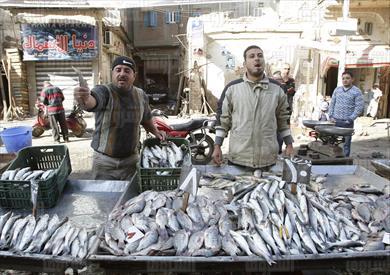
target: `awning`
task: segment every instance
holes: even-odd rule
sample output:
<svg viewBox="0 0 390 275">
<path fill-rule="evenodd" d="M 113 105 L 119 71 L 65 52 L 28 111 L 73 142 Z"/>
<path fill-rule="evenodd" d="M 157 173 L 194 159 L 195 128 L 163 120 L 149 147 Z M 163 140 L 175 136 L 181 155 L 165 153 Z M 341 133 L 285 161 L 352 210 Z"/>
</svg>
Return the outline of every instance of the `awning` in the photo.
<svg viewBox="0 0 390 275">
<path fill-rule="evenodd" d="M 354 45 L 348 47 L 346 58 L 346 63 L 345 68 L 374 68 L 385 67 L 390 66 L 390 50 L 389 46 L 381 45 L 360 46 Z M 334 67 L 338 67 L 339 62 L 337 57 L 334 55 L 330 56 L 327 56 L 321 64 L 321 76 L 323 77 L 328 73 L 329 68 Z"/>
</svg>

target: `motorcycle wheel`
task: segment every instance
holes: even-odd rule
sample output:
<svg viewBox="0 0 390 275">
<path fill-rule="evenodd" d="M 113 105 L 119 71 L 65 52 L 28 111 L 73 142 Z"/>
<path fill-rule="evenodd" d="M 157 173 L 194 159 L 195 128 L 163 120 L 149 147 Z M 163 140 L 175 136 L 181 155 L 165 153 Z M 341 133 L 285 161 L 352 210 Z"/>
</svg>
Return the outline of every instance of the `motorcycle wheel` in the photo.
<svg viewBox="0 0 390 275">
<path fill-rule="evenodd" d="M 43 127 L 39 126 L 33 126 L 32 132 L 32 136 L 37 137 L 41 136 L 44 132 L 45 131 Z"/>
<path fill-rule="evenodd" d="M 76 127 L 72 128 L 71 130 L 72 132 L 75 136 L 80 138 L 81 137 L 85 134 L 86 130 L 86 124 L 84 120 L 82 119 L 77 119 Z"/>
<path fill-rule="evenodd" d="M 191 148 L 191 158 L 192 164 L 199 165 L 206 165 L 212 160 L 212 156 L 214 149 L 214 142 L 212 138 L 210 136 L 206 135 L 204 140 L 200 144 L 199 141 L 201 141 L 204 136 L 202 133 L 198 133 L 194 135 L 198 146 L 194 147 Z M 193 142 L 191 137 L 187 138 L 191 144 Z"/>
</svg>

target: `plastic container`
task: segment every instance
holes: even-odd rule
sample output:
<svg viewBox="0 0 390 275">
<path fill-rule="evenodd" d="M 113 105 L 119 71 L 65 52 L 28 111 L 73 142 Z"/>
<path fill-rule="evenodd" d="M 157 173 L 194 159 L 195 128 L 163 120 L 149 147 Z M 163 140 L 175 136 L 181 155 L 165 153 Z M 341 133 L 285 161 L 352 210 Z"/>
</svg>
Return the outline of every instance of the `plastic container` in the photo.
<svg viewBox="0 0 390 275">
<path fill-rule="evenodd" d="M 63 190 L 69 174 L 71 173 L 71 166 L 68 147 L 64 145 L 53 145 L 49 146 L 38 146 L 28 147 L 20 150 L 15 160 L 10 165 L 7 170 L 13 170 L 17 168 L 31 167 L 34 170 L 44 170 L 55 169 L 55 172 L 50 175 L 46 180 L 39 180 L 39 184 L 37 206 L 39 208 L 50 208 L 55 206 Z M 0 180 L 0 207 L 9 208 L 19 208 L 30 209 L 32 208 L 30 184 L 30 181 Z"/>
<path fill-rule="evenodd" d="M 0 132 L 0 136 L 5 146 L 8 153 L 13 153 L 17 152 L 21 149 L 32 145 L 32 127 L 28 126 L 20 126 L 16 127 L 8 128 Z"/>
<path fill-rule="evenodd" d="M 140 164 L 140 191 L 142 192 L 148 190 L 160 191 L 173 190 L 177 188 L 179 183 L 180 178 L 181 168 L 168 168 L 164 167 L 158 168 L 143 168 Z M 183 138 L 167 138 L 167 141 L 173 142 L 178 146 L 182 146 L 183 144 L 188 148 L 189 160 L 190 162 L 191 151 L 190 153 L 189 144 L 187 140 Z M 156 138 L 149 138 L 151 139 L 146 139 L 143 143 L 140 160 L 142 165 L 142 159 L 143 151 L 145 147 L 149 147 L 160 144 L 160 140 Z"/>
</svg>

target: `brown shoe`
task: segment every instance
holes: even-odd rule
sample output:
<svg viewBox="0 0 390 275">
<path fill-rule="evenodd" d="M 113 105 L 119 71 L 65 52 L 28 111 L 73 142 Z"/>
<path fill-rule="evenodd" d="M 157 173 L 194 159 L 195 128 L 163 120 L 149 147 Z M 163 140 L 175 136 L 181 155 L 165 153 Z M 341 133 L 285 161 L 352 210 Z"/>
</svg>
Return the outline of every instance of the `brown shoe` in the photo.
<svg viewBox="0 0 390 275">
<path fill-rule="evenodd" d="M 65 138 L 64 141 L 64 143 L 69 143 L 69 138 Z"/>
</svg>

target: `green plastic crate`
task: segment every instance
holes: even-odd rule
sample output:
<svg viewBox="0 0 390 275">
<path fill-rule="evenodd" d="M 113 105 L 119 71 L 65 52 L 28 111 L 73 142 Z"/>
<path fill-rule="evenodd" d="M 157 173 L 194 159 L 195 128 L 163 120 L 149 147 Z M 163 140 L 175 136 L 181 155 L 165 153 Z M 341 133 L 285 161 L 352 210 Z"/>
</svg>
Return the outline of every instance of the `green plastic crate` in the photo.
<svg viewBox="0 0 390 275">
<path fill-rule="evenodd" d="M 148 190 L 160 191 L 173 190 L 177 188 L 179 183 L 180 178 L 181 168 L 168 168 L 164 167 L 158 168 L 142 168 L 142 159 L 143 151 L 145 147 L 149 147 L 160 144 L 160 140 L 157 138 L 148 138 L 143 143 L 140 160 L 140 191 L 142 192 Z M 189 143 L 186 139 L 182 138 L 167 138 L 166 140 L 174 143 L 178 146 L 182 146 L 184 144 L 188 149 L 188 154 L 190 154 Z"/>
<path fill-rule="evenodd" d="M 40 170 L 57 169 L 45 180 L 39 180 L 39 184 L 37 206 L 39 208 L 50 208 L 55 206 L 64 188 L 68 176 L 71 172 L 71 166 L 68 147 L 64 145 L 52 145 L 50 146 L 37 146 L 27 147 L 19 151 L 19 152 L 16 158 L 10 165 L 7 170 L 13 170 L 17 168 L 31 167 L 34 170 Z M 0 206 L 5 208 L 32 209 L 31 197 L 30 181 L 0 180 Z"/>
</svg>

